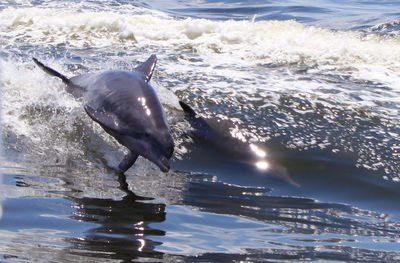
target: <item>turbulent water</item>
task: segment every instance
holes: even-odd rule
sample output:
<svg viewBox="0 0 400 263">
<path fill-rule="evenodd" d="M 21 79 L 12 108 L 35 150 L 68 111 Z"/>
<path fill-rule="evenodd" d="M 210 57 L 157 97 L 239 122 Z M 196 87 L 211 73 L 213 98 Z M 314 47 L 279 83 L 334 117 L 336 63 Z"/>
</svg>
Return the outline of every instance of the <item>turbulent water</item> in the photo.
<svg viewBox="0 0 400 263">
<path fill-rule="evenodd" d="M 400 262 L 400 138 L 400 3 L 393 1 L 285 1 L 131 1 L 127 0 L 89 1 L 20 0 L 0 2 L 1 163 L 0 168 L 0 261 L 22 262 L 41 261 L 69 262 L 75 261 L 116 262 L 126 261 L 177 262 L 274 262 L 278 261 L 349 262 Z M 141 159 L 125 175 L 117 175 L 107 167 L 117 165 L 126 150 L 107 134 L 85 114 L 80 100 L 67 93 L 63 83 L 37 68 L 30 58 L 35 57 L 68 76 L 108 69 L 132 69 L 152 54 L 157 54 L 158 63 L 151 82 L 165 108 L 176 145 L 171 172 L 165 174 L 147 160 Z M 230 136 L 221 151 L 191 137 L 190 128 L 179 105 L 178 100 L 186 101 L 203 117 L 211 120 Z M 238 145 L 247 144 L 262 147 L 268 162 L 268 171 L 256 170 L 253 164 L 237 160 L 233 153 Z"/>
</svg>

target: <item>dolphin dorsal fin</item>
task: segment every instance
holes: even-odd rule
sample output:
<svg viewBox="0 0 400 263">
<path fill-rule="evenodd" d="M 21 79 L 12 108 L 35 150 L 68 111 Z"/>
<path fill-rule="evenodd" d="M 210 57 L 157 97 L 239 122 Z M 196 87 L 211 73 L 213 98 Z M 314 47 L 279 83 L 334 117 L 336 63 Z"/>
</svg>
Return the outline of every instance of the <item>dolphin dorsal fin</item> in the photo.
<svg viewBox="0 0 400 263">
<path fill-rule="evenodd" d="M 153 54 L 144 62 L 134 69 L 144 74 L 145 79 L 145 83 L 146 82 L 150 81 L 151 78 L 156 65 L 157 59 L 156 55 Z"/>
<path fill-rule="evenodd" d="M 187 116 L 192 118 L 196 117 L 196 112 L 188 105 L 182 101 L 179 101 L 179 103 L 182 108 Z"/>
</svg>

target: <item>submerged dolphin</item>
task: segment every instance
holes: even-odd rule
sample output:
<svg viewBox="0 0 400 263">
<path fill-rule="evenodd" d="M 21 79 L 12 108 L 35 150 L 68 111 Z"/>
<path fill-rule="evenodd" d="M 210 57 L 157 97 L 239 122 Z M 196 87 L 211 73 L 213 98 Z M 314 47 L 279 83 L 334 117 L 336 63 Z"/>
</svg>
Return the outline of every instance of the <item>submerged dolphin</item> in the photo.
<svg viewBox="0 0 400 263">
<path fill-rule="evenodd" d="M 232 136 L 227 130 L 221 129 L 221 123 L 214 124 L 211 119 L 206 119 L 199 116 L 196 113 L 191 107 L 182 101 L 178 101 L 185 114 L 185 119 L 189 122 L 192 127 L 192 134 L 194 139 L 200 141 L 202 145 L 210 148 L 212 152 L 216 153 L 215 157 L 228 161 L 245 165 L 248 167 L 252 167 L 256 168 L 257 174 L 267 174 L 272 177 L 274 177 L 296 186 L 300 185 L 290 178 L 285 168 L 276 163 L 263 147 L 260 146 L 255 143 L 250 143 L 239 139 Z"/>
<path fill-rule="evenodd" d="M 69 78 L 58 72 L 44 65 L 33 57 L 34 62 L 42 69 L 51 75 L 61 78 L 62 81 L 67 84 L 67 91 L 78 97 L 83 97 L 85 111 L 95 122 L 99 123 L 102 128 L 120 143 L 129 149 L 129 153 L 124 158 L 118 166 L 120 172 L 124 172 L 130 168 L 135 162 L 139 155 L 149 160 L 154 163 L 164 172 L 170 171 L 169 160 L 172 156 L 174 148 L 174 144 L 165 116 L 163 109 L 153 88 L 149 83 L 155 67 L 157 59 L 155 55 L 151 55 L 147 60 L 132 71 L 113 70 L 96 73 L 89 73 Z"/>
</svg>

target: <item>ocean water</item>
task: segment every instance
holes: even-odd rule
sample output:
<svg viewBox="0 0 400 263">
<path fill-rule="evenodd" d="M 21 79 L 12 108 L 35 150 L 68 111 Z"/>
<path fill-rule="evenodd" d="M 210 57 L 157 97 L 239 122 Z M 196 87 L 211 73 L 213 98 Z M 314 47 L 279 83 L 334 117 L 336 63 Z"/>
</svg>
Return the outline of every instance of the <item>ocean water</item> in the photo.
<svg viewBox="0 0 400 263">
<path fill-rule="evenodd" d="M 1 97 L 0 200 L 0 261 L 9 262 L 345 262 L 399 262 L 400 256 L 400 3 L 396 1 L 232 1 L 201 0 L 197 1 L 129 1 L 6 0 L 0 2 L 0 93 Z M 66 92 L 62 82 L 46 74 L 35 66 L 31 58 L 35 57 L 68 76 L 108 69 L 132 69 L 152 54 L 157 54 L 158 63 L 151 82 L 164 106 L 176 144 L 170 172 L 165 174 L 147 160 L 141 159 L 124 175 L 117 175 L 108 167 L 118 164 L 126 151 L 86 115 L 81 102 Z M 219 147 L 194 138 L 178 101 L 183 100 L 227 136 Z M 240 145 L 247 145 L 264 157 L 263 163 L 250 163 L 235 154 Z"/>
</svg>

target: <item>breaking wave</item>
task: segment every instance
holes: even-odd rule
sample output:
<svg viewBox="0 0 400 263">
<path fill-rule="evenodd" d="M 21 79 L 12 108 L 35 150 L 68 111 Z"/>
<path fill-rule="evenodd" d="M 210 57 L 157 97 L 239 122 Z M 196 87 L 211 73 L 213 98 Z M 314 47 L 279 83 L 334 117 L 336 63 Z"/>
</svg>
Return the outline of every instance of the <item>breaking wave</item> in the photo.
<svg viewBox="0 0 400 263">
<path fill-rule="evenodd" d="M 400 148 L 399 138 L 400 54 L 400 44 L 397 36 L 355 31 L 338 31 L 303 25 L 294 21 L 214 21 L 203 19 L 176 19 L 159 12 L 151 12 L 139 7 L 111 12 L 103 10 L 84 9 L 74 12 L 61 8 L 7 8 L 0 11 L 0 31 L 3 50 L 4 116 L 4 121 L 9 130 L 29 135 L 31 140 L 49 130 L 60 131 L 48 140 L 71 136 L 78 145 L 83 136 L 76 133 L 76 127 L 88 123 L 76 101 L 62 91 L 62 84 L 34 70 L 27 56 L 38 56 L 48 64 L 61 68 L 70 75 L 107 68 L 131 68 L 136 61 L 144 60 L 150 53 L 156 53 L 160 61 L 155 75 L 156 83 L 166 103 L 173 101 L 170 108 L 176 108 L 177 96 L 189 102 L 205 116 L 214 116 L 231 119 L 247 138 L 266 141 L 279 136 L 287 147 L 301 149 L 319 148 L 337 152 L 350 152 L 354 155 L 358 165 L 370 169 L 383 171 L 387 178 L 397 180 L 400 169 L 397 164 Z M 41 120 L 32 125 L 33 119 L 39 116 Z M 60 141 L 59 150 L 66 149 Z"/>
</svg>

